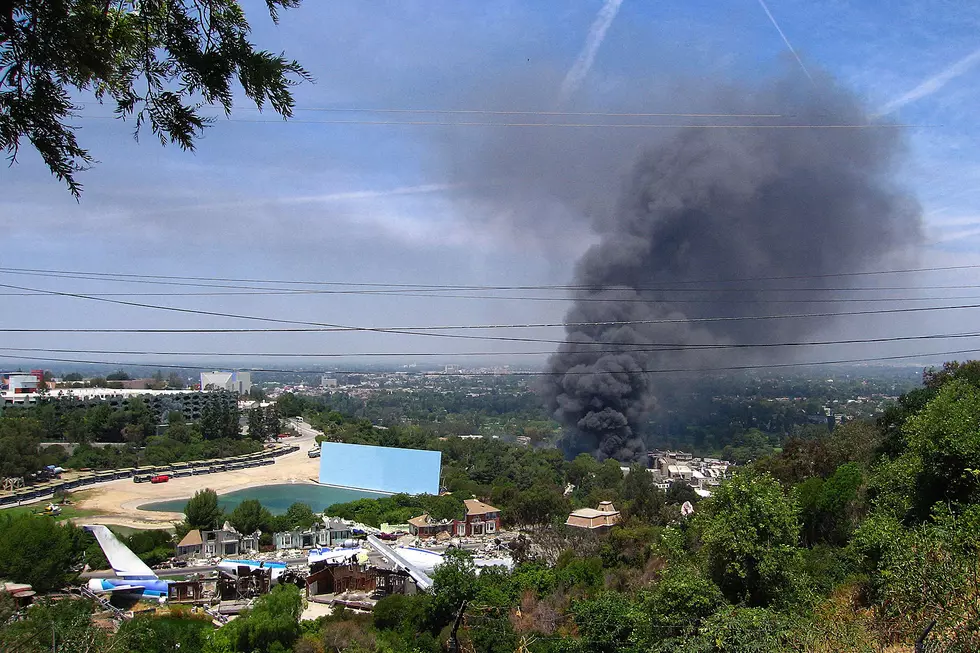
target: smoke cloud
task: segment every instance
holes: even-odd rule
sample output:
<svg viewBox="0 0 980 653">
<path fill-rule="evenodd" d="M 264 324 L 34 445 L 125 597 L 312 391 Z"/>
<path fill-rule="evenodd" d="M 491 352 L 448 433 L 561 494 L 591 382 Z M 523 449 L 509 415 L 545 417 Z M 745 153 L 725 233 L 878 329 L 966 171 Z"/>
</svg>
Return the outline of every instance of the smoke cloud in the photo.
<svg viewBox="0 0 980 653">
<path fill-rule="evenodd" d="M 574 304 L 566 316 L 566 340 L 548 362 L 551 373 L 542 390 L 553 416 L 565 426 L 564 448 L 569 456 L 584 452 L 625 461 L 638 459 L 645 450 L 642 423 L 656 405 L 656 397 L 675 377 L 644 370 L 697 369 L 775 359 L 781 350 L 717 350 L 657 351 L 656 345 L 731 344 L 798 340 L 827 325 L 826 319 L 695 321 L 708 316 L 750 317 L 785 312 L 785 308 L 757 300 L 791 297 L 815 302 L 791 304 L 793 313 L 812 312 L 832 292 L 815 290 L 846 283 L 846 278 L 820 279 L 820 275 L 855 272 L 880 267 L 887 258 L 914 245 L 920 238 L 920 210 L 917 202 L 895 180 L 902 153 L 902 134 L 895 128 L 874 125 L 864 128 L 681 128 L 640 155 L 628 176 L 614 209 L 591 217 L 599 239 L 576 264 Z M 867 111 L 855 97 L 823 79 L 815 84 L 783 81 L 725 96 L 726 105 L 742 113 L 780 113 L 779 120 L 731 120 L 735 124 L 832 125 L 868 124 Z M 777 290 L 791 284 L 808 291 Z M 800 277 L 797 280 L 764 280 L 772 277 Z M 637 322 L 667 319 L 676 321 L 654 324 Z M 633 323 L 577 326 L 597 322 Z M 716 280 L 692 285 L 691 280 Z"/>
</svg>

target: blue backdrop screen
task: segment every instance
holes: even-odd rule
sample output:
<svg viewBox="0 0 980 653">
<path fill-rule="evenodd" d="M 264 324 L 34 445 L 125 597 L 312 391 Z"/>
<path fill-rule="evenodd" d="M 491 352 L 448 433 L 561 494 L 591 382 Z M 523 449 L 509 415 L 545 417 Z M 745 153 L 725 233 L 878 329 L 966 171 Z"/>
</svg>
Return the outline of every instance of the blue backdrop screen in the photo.
<svg viewBox="0 0 980 653">
<path fill-rule="evenodd" d="M 441 464 L 441 452 L 376 446 L 323 442 L 321 446 L 319 482 L 329 485 L 394 493 L 426 494 L 438 495 Z"/>
</svg>

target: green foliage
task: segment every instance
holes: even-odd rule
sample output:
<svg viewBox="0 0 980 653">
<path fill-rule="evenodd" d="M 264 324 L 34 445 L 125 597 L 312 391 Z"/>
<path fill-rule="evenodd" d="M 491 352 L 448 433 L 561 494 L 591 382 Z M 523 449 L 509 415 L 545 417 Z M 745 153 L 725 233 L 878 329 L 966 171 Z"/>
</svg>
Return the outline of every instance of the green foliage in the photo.
<svg viewBox="0 0 980 653">
<path fill-rule="evenodd" d="M 578 643 L 578 650 L 600 653 L 615 653 L 642 650 L 634 645 L 635 614 L 634 607 L 626 596 L 616 593 L 604 593 L 593 599 L 577 602 L 573 607 L 575 623 L 578 628 L 581 639 Z"/>
<path fill-rule="evenodd" d="M 272 514 L 255 499 L 247 499 L 238 504 L 227 517 L 227 521 L 241 534 L 249 535 L 259 530 L 267 532 L 271 530 Z"/>
<path fill-rule="evenodd" d="M 0 512 L 0 573 L 0 577 L 18 582 L 31 584 L 37 592 L 46 592 L 64 587 L 76 577 L 74 566 L 80 561 L 83 548 L 80 543 L 82 539 L 79 529 L 69 523 L 59 523 L 48 517 L 23 514 L 11 517 Z"/>
<path fill-rule="evenodd" d="M 818 477 L 809 478 L 794 489 L 793 496 L 799 508 L 803 527 L 804 541 L 809 544 L 828 542 L 839 545 L 846 543 L 859 516 L 859 495 L 863 482 L 863 475 L 858 463 L 848 463 L 840 467 L 825 481 Z"/>
<path fill-rule="evenodd" d="M 972 505 L 960 515 L 939 507 L 930 520 L 908 531 L 892 520 L 870 520 L 863 525 L 856 540 L 865 558 L 872 580 L 870 587 L 873 599 L 882 606 L 882 616 L 901 636 L 914 638 L 925 624 L 936 619 L 935 639 L 942 641 L 945 651 L 976 651 L 980 643 L 980 505 Z"/>
<path fill-rule="evenodd" d="M 205 440 L 216 440 L 224 438 L 235 439 L 239 436 L 239 419 L 237 404 L 233 404 L 228 401 L 226 393 L 222 392 L 211 392 L 207 396 L 201 411 L 200 427 L 202 435 Z"/>
<path fill-rule="evenodd" d="M 123 621 L 116 635 L 115 642 L 123 650 L 133 653 L 171 653 L 176 650 L 193 651 L 200 651 L 213 629 L 208 618 L 191 618 L 182 612 L 170 612 L 177 615 L 166 618 L 143 616 L 131 620 Z"/>
<path fill-rule="evenodd" d="M 202 650 L 206 653 L 229 653 L 233 652 L 264 653 L 283 653 L 289 651 L 300 635 L 299 617 L 302 611 L 302 598 L 296 585 L 276 585 L 270 593 L 259 598 L 251 609 L 245 611 L 231 623 L 212 633 Z"/>
<path fill-rule="evenodd" d="M 464 512 L 464 506 L 459 496 L 442 496 L 397 494 L 392 496 L 375 499 L 361 499 L 346 503 L 330 505 L 326 510 L 325 514 L 355 521 L 377 527 L 384 523 L 404 524 L 411 518 L 427 513 L 435 519 L 462 519 Z"/>
<path fill-rule="evenodd" d="M 705 620 L 699 634 L 699 642 L 693 643 L 699 651 L 715 651 L 729 653 L 767 653 L 774 651 L 786 650 L 791 624 L 785 615 L 768 609 L 747 607 L 730 607 L 720 610 Z"/>
<path fill-rule="evenodd" d="M 671 568 L 641 600 L 640 608 L 643 615 L 641 628 L 644 640 L 652 643 L 662 639 L 678 637 L 689 637 L 697 633 L 703 620 L 716 611 L 725 601 L 720 589 L 696 568 L 675 566 Z"/>
<path fill-rule="evenodd" d="M 213 440 L 203 440 L 198 424 L 187 424 L 180 412 L 172 411 L 165 416 L 168 423 L 167 433 L 162 436 L 155 436 L 156 425 L 161 418 L 139 396 L 126 400 L 122 409 L 116 410 L 106 404 L 88 407 L 42 402 L 28 407 L 8 409 L 0 416 L 0 476 L 24 477 L 27 482 L 31 480 L 29 475 L 46 465 L 53 464 L 75 469 L 99 469 L 128 468 L 140 465 L 164 465 L 179 461 L 199 460 L 252 453 L 261 449 L 261 444 L 241 437 L 237 430 L 237 416 L 235 426 Z M 54 446 L 42 451 L 38 443 L 60 441 L 80 443 L 69 457 L 63 448 Z M 91 446 L 93 442 L 111 443 L 115 446 Z"/>
<path fill-rule="evenodd" d="M 470 601 L 477 595 L 478 583 L 471 552 L 461 549 L 451 549 L 445 553 L 443 561 L 432 574 L 433 584 L 433 592 L 435 597 L 434 612 L 446 622 L 463 601 Z"/>
<path fill-rule="evenodd" d="M 9 621 L 5 619 L 0 625 L 0 650 L 12 653 L 45 653 L 55 650 L 65 653 L 84 652 L 111 652 L 115 644 L 106 629 L 92 621 L 92 615 L 97 609 L 92 601 L 71 598 L 55 601 L 42 598 L 29 607 L 22 619 Z M 6 616 L 0 606 L 0 616 Z"/>
<path fill-rule="evenodd" d="M 910 452 L 922 461 L 922 467 L 916 482 L 914 503 L 918 516 L 925 517 L 936 502 L 968 503 L 980 500 L 980 477 L 970 470 L 980 470 L 980 422 L 976 419 L 980 411 L 980 388 L 962 379 L 954 379 L 943 384 L 938 393 L 923 409 L 907 421 L 903 429 Z"/>
<path fill-rule="evenodd" d="M 247 38 L 251 29 L 238 2 L 226 0 L 204 4 L 189 2 L 150 3 L 127 0 L 107 3 L 91 0 L 51 3 L 14 0 L 6 5 L 0 27 L 0 70 L 7 71 L 0 83 L 0 146 L 15 158 L 23 138 L 27 138 L 53 173 L 77 198 L 82 190 L 74 175 L 94 163 L 92 156 L 76 141 L 76 128 L 69 123 L 78 110 L 73 100 L 79 93 L 93 93 L 98 100 L 112 99 L 117 118 L 135 118 L 136 134 L 145 123 L 162 144 L 173 143 L 191 151 L 204 128 L 212 119 L 201 113 L 202 105 L 219 105 L 226 114 L 233 108 L 233 80 L 260 109 L 267 101 L 276 112 L 288 118 L 294 106 L 290 86 L 309 75 L 294 61 L 254 47 Z M 278 9 L 298 6 L 298 0 L 266 0 L 274 21 Z"/>
<path fill-rule="evenodd" d="M 192 498 L 187 502 L 184 509 L 185 521 L 190 529 L 211 530 L 216 529 L 223 518 L 223 512 L 218 505 L 217 493 L 211 489 L 205 489 L 196 492 Z"/>
<path fill-rule="evenodd" d="M 442 624 L 434 623 L 434 609 L 433 596 L 426 594 L 419 594 L 410 596 L 396 594 L 384 598 L 378 601 L 372 613 L 373 625 L 379 630 L 389 630 L 396 631 L 404 636 L 407 640 L 411 640 L 419 633 L 430 633 L 434 629 L 438 630 Z"/>
<path fill-rule="evenodd" d="M 770 605 L 785 592 L 798 554 L 796 546 L 800 534 L 795 505 L 785 497 L 780 486 L 771 476 L 741 473 L 719 487 L 711 499 L 701 503 L 695 521 L 711 576 L 729 600 L 736 602 L 746 601 L 751 605 Z"/>
<path fill-rule="evenodd" d="M 289 526 L 288 530 L 297 529 L 308 529 L 320 519 L 313 511 L 309 505 L 299 502 L 291 504 L 284 515 Z"/>
</svg>

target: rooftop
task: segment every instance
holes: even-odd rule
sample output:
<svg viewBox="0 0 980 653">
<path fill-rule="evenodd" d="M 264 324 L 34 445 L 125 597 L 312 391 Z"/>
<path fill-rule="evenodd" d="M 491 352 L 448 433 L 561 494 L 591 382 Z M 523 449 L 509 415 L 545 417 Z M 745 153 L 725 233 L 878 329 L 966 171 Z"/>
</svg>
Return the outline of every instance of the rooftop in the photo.
<svg viewBox="0 0 980 653">
<path fill-rule="evenodd" d="M 490 513 L 496 513 L 501 511 L 497 508 L 484 503 L 476 499 L 468 499 L 463 501 L 466 508 L 466 513 L 468 516 L 472 516 Z"/>
<path fill-rule="evenodd" d="M 191 529 L 177 545 L 179 547 L 185 547 L 202 545 L 204 543 L 199 529 Z"/>
</svg>

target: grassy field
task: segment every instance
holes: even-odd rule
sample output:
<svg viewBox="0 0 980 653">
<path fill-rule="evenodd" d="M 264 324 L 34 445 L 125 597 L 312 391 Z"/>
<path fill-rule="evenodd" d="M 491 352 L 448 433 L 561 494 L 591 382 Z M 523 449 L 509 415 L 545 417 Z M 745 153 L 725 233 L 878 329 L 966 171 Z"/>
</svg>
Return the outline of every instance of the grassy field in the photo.
<svg viewBox="0 0 980 653">
<path fill-rule="evenodd" d="M 48 501 L 42 501 L 26 505 L 0 509 L 0 514 L 5 514 L 13 516 L 24 514 L 41 513 L 50 502 Z M 79 509 L 74 505 L 61 505 L 62 510 L 60 514 L 54 517 L 58 521 L 75 518 L 86 517 L 96 514 L 96 511 Z M 70 493 L 69 498 L 73 504 L 77 504 L 85 498 L 87 493 L 92 490 Z"/>
<path fill-rule="evenodd" d="M 95 511 L 79 509 L 72 505 L 64 505 L 59 515 L 52 517 L 59 521 L 80 517 L 86 517 L 95 514 Z M 48 503 L 39 503 L 26 506 L 22 506 L 3 509 L 0 513 L 13 516 L 25 514 L 38 513 L 42 513 Z"/>
</svg>

